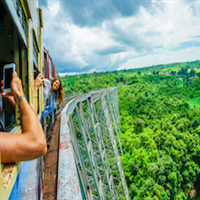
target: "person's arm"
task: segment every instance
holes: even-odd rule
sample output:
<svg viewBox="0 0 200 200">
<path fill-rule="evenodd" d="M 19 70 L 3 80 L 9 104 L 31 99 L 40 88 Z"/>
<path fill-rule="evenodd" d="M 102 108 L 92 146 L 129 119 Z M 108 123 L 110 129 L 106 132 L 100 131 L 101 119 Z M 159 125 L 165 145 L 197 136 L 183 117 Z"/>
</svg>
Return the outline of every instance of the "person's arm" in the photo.
<svg viewBox="0 0 200 200">
<path fill-rule="evenodd" d="M 34 80 L 34 110 L 37 115 L 38 109 L 38 88 L 44 84 L 44 78 L 42 74 L 38 74 L 37 78 Z"/>
<path fill-rule="evenodd" d="M 22 134 L 12 134 L 5 132 L 0 132 L 0 140 L 1 162 L 6 163 L 16 162 L 34 159 L 39 157 L 45 154 L 47 150 L 46 143 L 46 139 L 40 123 L 35 113 L 32 109 L 24 96 L 20 98 L 18 103 L 21 116 L 21 122 Z M 13 73 L 13 79 L 11 83 L 11 88 L 14 96 L 15 102 L 22 95 L 24 94 L 22 88 L 21 84 L 21 80 L 17 77 L 16 73 Z"/>
<path fill-rule="evenodd" d="M 44 79 L 43 95 L 43 98 L 45 102 L 48 98 L 50 94 L 51 88 L 51 84 L 50 80 L 49 80 L 45 78 Z"/>
<path fill-rule="evenodd" d="M 38 88 L 36 87 L 34 87 L 34 111 L 37 115 L 38 109 L 38 95 L 37 97 L 38 93 Z"/>
</svg>

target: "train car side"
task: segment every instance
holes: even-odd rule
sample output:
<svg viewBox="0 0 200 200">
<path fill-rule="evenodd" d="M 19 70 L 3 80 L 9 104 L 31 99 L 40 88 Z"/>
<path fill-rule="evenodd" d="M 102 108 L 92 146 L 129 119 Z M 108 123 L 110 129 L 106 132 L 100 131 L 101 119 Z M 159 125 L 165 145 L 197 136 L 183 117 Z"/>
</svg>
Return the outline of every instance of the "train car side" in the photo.
<svg viewBox="0 0 200 200">
<path fill-rule="evenodd" d="M 3 80 L 3 65 L 10 63 L 15 63 L 17 72 L 22 82 L 24 92 L 32 108 L 34 108 L 34 98 L 33 94 L 34 80 L 33 78 L 34 70 L 38 70 L 45 74 L 45 77 L 50 78 L 55 76 L 55 66 L 51 64 L 49 70 L 46 70 L 46 66 L 43 59 L 43 53 L 42 40 L 42 29 L 43 25 L 42 12 L 39 8 L 37 0 L 32 1 L 24 0 L 14 0 L 10 1 L 4 0 L 0 0 L 0 44 L 1 42 L 0 51 L 0 79 Z M 0 185 L 0 199 L 8 199 L 12 200 L 21 199 L 43 199 L 43 181 L 44 159 L 42 157 L 34 160 L 9 164 L 1 164 Z M 6 131 L 16 135 L 21 133 L 20 116 L 17 106 L 15 110 L 16 115 L 14 116 L 3 110 L 3 105 L 1 95 L 0 96 L 0 120 L 4 123 Z M 52 104 L 51 99 L 49 105 L 44 105 L 43 98 L 43 91 L 42 86 L 38 92 L 38 111 L 37 115 L 44 123 L 44 114 L 48 109 L 48 115 L 45 115 L 45 117 L 50 116 L 55 112 L 56 104 Z M 47 123 L 42 125 L 45 129 Z"/>
</svg>

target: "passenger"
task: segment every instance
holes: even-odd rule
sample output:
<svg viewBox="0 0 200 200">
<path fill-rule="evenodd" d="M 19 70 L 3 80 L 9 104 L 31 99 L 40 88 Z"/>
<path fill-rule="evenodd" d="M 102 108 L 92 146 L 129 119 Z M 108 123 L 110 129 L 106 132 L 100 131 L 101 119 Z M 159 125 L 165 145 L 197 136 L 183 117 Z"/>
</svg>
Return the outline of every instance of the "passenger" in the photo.
<svg viewBox="0 0 200 200">
<path fill-rule="evenodd" d="M 10 97 L 11 94 L 2 93 L 2 97 L 5 99 L 6 98 L 15 102 L 10 102 L 14 104 L 17 103 L 19 107 L 21 118 L 21 124 L 22 134 L 13 134 L 6 132 L 0 132 L 0 141 L 1 163 L 9 163 L 35 159 L 45 154 L 46 154 L 47 148 L 46 143 L 46 139 L 41 125 L 35 113 L 27 101 L 22 88 L 21 81 L 17 76 L 16 72 L 13 72 L 12 76 L 11 89 L 13 97 Z M 3 86 L 0 87 L 3 93 Z M 3 80 L 0 84 L 3 85 Z"/>
<path fill-rule="evenodd" d="M 63 91 L 63 87 L 60 79 L 56 78 L 51 81 L 49 81 L 49 80 L 45 78 L 44 81 L 44 86 L 43 90 L 44 100 L 45 100 L 49 97 L 50 93 L 54 93 L 55 95 L 56 100 L 59 100 L 59 103 L 62 103 L 64 98 Z"/>
<path fill-rule="evenodd" d="M 39 73 L 36 78 L 34 73 L 34 80 L 35 78 L 34 83 L 34 109 L 35 113 L 38 113 L 38 88 L 44 84 L 44 80 L 43 75 Z M 35 74 L 35 71 L 34 72 Z"/>
<path fill-rule="evenodd" d="M 34 95 L 36 98 L 37 94 L 36 91 L 38 90 L 35 88 L 39 88 L 42 84 L 42 82 L 44 86 L 43 89 L 43 97 L 45 101 L 46 101 L 51 93 L 54 93 L 55 95 L 55 99 L 60 101 L 58 102 L 61 103 L 62 103 L 64 99 L 63 88 L 62 84 L 60 79 L 56 78 L 51 81 L 45 78 L 40 74 L 39 73 L 36 79 L 35 78 L 34 87 L 35 87 L 34 91 Z"/>
</svg>

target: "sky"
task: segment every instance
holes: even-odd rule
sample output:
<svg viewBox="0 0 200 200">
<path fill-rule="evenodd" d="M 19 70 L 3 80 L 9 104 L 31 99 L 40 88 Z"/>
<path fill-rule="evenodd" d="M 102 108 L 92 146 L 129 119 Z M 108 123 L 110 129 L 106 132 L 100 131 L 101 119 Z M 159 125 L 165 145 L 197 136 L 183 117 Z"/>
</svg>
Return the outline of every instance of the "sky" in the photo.
<svg viewBox="0 0 200 200">
<path fill-rule="evenodd" d="M 73 75 L 73 74 L 98 72 L 143 67 L 162 64 L 200 60 L 200 0 L 39 0 L 39 4 L 42 9 L 44 26 L 43 31 L 43 46 L 48 50 L 53 61 L 60 75 Z"/>
</svg>

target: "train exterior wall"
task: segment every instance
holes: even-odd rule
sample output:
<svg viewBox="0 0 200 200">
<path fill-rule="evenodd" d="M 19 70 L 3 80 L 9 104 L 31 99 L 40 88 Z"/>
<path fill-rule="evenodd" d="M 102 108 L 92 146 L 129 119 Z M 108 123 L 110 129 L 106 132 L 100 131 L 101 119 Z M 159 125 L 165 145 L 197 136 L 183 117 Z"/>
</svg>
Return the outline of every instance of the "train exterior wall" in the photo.
<svg viewBox="0 0 200 200">
<path fill-rule="evenodd" d="M 53 60 L 50 55 L 48 50 L 45 47 L 43 51 L 44 55 L 44 60 L 43 73 L 44 77 L 51 80 L 57 77 L 59 77 L 58 72 L 57 74 L 56 68 L 53 62 Z"/>
<path fill-rule="evenodd" d="M 17 72 L 22 81 L 24 87 L 24 91 L 28 99 L 31 106 L 34 107 L 33 92 L 33 72 L 35 68 L 42 72 L 43 59 L 42 34 L 43 21 L 42 18 L 42 11 L 39 9 L 37 0 L 14 0 L 10 1 L 6 0 L 0 0 L 0 5 L 1 13 L 3 13 L 3 24 L 0 28 L 0 35 L 3 40 L 0 39 L 1 46 L 0 47 L 0 70 L 2 70 L 4 64 L 15 62 Z M 8 165 L 1 164 L 0 183 L 0 199 L 6 200 L 8 199 L 12 200 L 29 199 L 43 199 L 43 168 L 44 170 L 43 158 L 39 158 L 31 161 L 19 162 Z M 16 121 L 8 131 L 13 134 L 21 134 L 20 116 L 20 115 L 17 109 L 16 111 Z M 42 87 L 39 91 L 39 96 L 38 100 L 39 104 L 39 109 L 38 118 L 42 118 L 42 113 L 44 109 L 43 102 Z M 8 51 L 3 51 L 3 46 L 5 50 L 5 45 L 8 49 Z M 2 112 L 0 116 L 5 115 Z M 9 27 L 10 32 L 4 30 L 8 30 Z M 10 43 L 11 45 L 6 45 Z"/>
</svg>

